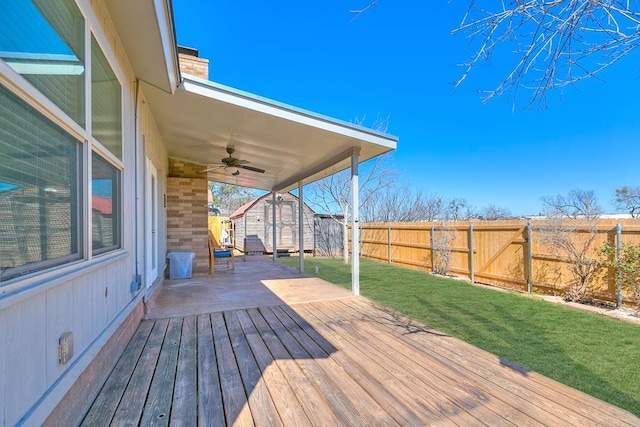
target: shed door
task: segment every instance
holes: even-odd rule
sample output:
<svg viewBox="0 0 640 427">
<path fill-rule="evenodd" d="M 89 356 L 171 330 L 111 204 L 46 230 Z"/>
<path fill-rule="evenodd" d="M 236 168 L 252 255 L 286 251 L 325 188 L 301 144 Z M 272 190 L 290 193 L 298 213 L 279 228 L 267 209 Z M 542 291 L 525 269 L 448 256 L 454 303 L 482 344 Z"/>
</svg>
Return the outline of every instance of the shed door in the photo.
<svg viewBox="0 0 640 427">
<path fill-rule="evenodd" d="M 276 244 L 277 248 L 295 250 L 297 247 L 297 221 L 296 202 L 287 200 L 278 200 L 276 203 Z M 273 222 L 272 218 L 273 210 L 271 201 L 266 201 L 264 216 L 265 220 L 264 224 L 265 230 L 265 245 L 268 251 L 273 251 L 272 239 L 273 231 Z"/>
</svg>

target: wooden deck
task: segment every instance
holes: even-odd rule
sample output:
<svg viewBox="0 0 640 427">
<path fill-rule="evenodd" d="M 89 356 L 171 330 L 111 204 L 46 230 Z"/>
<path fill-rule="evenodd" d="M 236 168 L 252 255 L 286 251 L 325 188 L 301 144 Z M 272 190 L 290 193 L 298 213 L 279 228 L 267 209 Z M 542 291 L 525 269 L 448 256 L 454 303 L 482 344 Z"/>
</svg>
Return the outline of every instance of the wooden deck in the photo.
<svg viewBox="0 0 640 427">
<path fill-rule="evenodd" d="M 328 301 L 241 309 L 221 312 L 143 321 L 85 418 L 84 425 L 196 425 L 215 426 L 236 425 L 277 426 L 400 425 L 521 426 L 528 425 L 625 426 L 640 425 L 640 419 L 629 413 L 537 374 L 526 371 L 472 346 L 378 307 L 359 296 Z"/>
</svg>

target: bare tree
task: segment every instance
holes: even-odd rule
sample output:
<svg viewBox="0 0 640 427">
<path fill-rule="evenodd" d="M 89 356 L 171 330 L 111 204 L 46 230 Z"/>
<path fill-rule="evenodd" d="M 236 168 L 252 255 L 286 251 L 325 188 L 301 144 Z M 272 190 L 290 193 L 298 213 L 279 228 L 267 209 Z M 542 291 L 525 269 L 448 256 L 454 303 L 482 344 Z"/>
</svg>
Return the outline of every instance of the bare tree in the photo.
<svg viewBox="0 0 640 427">
<path fill-rule="evenodd" d="M 314 210 L 325 213 L 343 226 L 343 256 L 346 264 L 348 260 L 348 226 L 351 216 L 350 208 L 351 198 L 351 176 L 349 170 L 344 170 L 313 183 L 309 187 L 307 202 Z M 368 205 L 380 191 L 392 186 L 396 179 L 397 172 L 389 163 L 391 155 L 385 154 L 363 163 L 359 167 L 359 191 L 360 197 L 359 201 L 361 212 L 366 210 Z M 383 132 L 387 131 L 389 117 L 384 118 L 378 117 L 372 127 L 376 130 Z M 356 119 L 356 124 L 361 124 L 365 119 Z"/>
<path fill-rule="evenodd" d="M 356 19 L 361 15 L 366 12 L 370 9 L 376 6 L 376 4 L 380 1 L 378 0 L 372 0 L 371 2 L 367 4 L 364 8 L 351 10 L 349 11 L 354 15 L 352 19 L 352 21 Z"/>
<path fill-rule="evenodd" d="M 516 54 L 515 64 L 502 81 L 493 89 L 485 91 L 485 100 L 507 93 L 515 98 L 520 87 L 531 91 L 531 103 L 544 104 L 546 90 L 574 84 L 579 81 L 596 75 L 638 47 L 640 40 L 640 11 L 637 1 L 605 0 L 539 0 L 504 2 L 487 2 L 480 0 L 471 0 L 469 7 L 460 24 L 452 33 L 461 33 L 471 39 L 474 53 L 464 65 L 465 71 L 456 83 L 458 87 L 481 61 L 490 60 L 499 47 L 505 45 Z"/>
<path fill-rule="evenodd" d="M 625 186 L 615 190 L 615 195 L 614 202 L 618 210 L 628 212 L 633 218 L 637 218 L 640 213 L 640 186 L 630 187 Z"/>
<path fill-rule="evenodd" d="M 459 87 L 478 64 L 490 60 L 500 50 L 513 52 L 515 65 L 506 72 L 506 76 L 493 89 L 483 90 L 485 101 L 506 93 L 515 101 L 519 89 L 523 88 L 531 93 L 529 105 L 537 104 L 544 107 L 547 90 L 573 85 L 581 80 L 594 77 L 640 46 L 640 6 L 637 0 L 520 0 L 509 2 L 500 2 L 484 0 L 469 0 L 469 6 L 460 23 L 451 33 L 469 37 L 472 54 L 463 65 L 464 71 L 454 85 Z M 355 19 L 378 4 L 379 0 L 370 0 L 367 6 L 352 11 Z"/>
<path fill-rule="evenodd" d="M 433 228 L 433 240 L 432 250 L 434 253 L 432 271 L 436 274 L 446 275 L 449 271 L 451 259 L 452 248 L 451 244 L 457 235 L 456 229 L 450 226 L 449 222 L 441 222 L 439 225 Z"/>
<path fill-rule="evenodd" d="M 451 221 L 456 221 L 469 220 L 478 216 L 477 215 L 475 208 L 467 202 L 467 200 L 463 198 L 453 198 L 448 201 L 444 210 L 444 218 Z"/>
<path fill-rule="evenodd" d="M 572 190 L 567 196 L 543 197 L 542 202 L 547 217 L 540 229 L 543 243 L 556 255 L 567 262 L 567 267 L 573 277 L 569 284 L 565 299 L 572 301 L 584 301 L 593 277 L 600 267 L 599 256 L 594 246 L 601 209 L 594 191 Z"/>
<path fill-rule="evenodd" d="M 440 197 L 434 194 L 418 190 L 413 190 L 407 185 L 396 186 L 394 185 L 385 188 L 377 193 L 375 197 L 361 209 L 360 216 L 361 221 L 366 222 L 402 222 L 433 221 L 437 218 L 441 217 L 444 210 L 444 200 Z"/>
<path fill-rule="evenodd" d="M 587 190 L 575 189 L 569 191 L 567 196 L 562 195 L 552 196 L 545 196 L 541 198 L 546 215 L 551 218 L 578 219 L 583 219 L 589 222 L 597 221 L 602 213 L 597 196 L 593 190 Z"/>
<path fill-rule="evenodd" d="M 492 204 L 487 206 L 480 211 L 478 215 L 479 218 L 489 221 L 502 220 L 513 218 L 511 211 L 508 208 L 500 207 Z"/>
</svg>

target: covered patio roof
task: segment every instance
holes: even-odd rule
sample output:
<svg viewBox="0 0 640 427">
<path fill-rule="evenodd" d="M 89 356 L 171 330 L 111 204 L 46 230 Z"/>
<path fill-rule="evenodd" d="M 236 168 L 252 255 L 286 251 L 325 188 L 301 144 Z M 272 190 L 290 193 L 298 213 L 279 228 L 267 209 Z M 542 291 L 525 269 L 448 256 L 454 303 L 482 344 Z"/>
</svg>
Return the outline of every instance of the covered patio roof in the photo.
<svg viewBox="0 0 640 427">
<path fill-rule="evenodd" d="M 296 187 L 299 181 L 304 185 L 349 167 L 354 150 L 358 153 L 360 161 L 365 161 L 396 148 L 397 138 L 386 134 L 326 117 L 195 77 L 182 75 L 182 83 L 172 95 L 152 85 L 143 83 L 142 88 L 168 149 L 170 157 L 203 164 L 213 168 L 209 173 L 209 180 L 269 191 L 286 191 Z M 234 176 L 235 168 L 217 168 L 222 158 L 227 157 L 226 147 L 234 147 L 233 157 L 249 161 L 248 166 L 263 169 L 265 174 L 240 168 L 240 175 Z"/>
<path fill-rule="evenodd" d="M 396 148 L 398 138 L 283 104 L 209 81 L 180 74 L 172 9 L 171 0 L 139 0 L 133 6 L 129 0 L 111 0 L 107 6 L 125 50 L 150 108 L 156 120 L 170 157 L 215 167 L 227 155 L 226 147 L 235 148 L 234 157 L 251 162 L 248 166 L 266 170 L 264 174 L 242 169 L 239 175 L 233 176 L 234 169 L 216 169 L 209 174 L 210 180 L 270 191 L 288 191 L 299 183 L 306 184 L 349 167 L 354 149 L 360 163 Z"/>
</svg>

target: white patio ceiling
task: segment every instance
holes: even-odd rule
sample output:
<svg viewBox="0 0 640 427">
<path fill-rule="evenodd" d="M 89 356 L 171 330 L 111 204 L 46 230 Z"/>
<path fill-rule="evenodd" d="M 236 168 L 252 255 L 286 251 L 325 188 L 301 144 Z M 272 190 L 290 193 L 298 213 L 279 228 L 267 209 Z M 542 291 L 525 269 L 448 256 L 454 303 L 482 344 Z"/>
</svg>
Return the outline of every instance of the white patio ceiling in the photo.
<svg viewBox="0 0 640 427">
<path fill-rule="evenodd" d="M 234 157 L 249 161 L 248 165 L 266 170 L 264 174 L 242 169 L 238 176 L 233 176 L 234 168 L 215 168 L 208 173 L 210 180 L 270 191 L 285 191 L 296 187 L 299 181 L 305 184 L 349 167 L 353 150 L 359 151 L 360 161 L 365 161 L 396 148 L 397 138 L 350 124 L 331 119 L 204 80 L 183 75 L 183 82 L 173 95 L 148 84 L 142 84 L 142 89 L 156 120 L 170 157 L 203 164 L 203 168 L 219 165 L 222 158 L 227 156 L 226 147 L 233 146 L 235 150 Z"/>
</svg>

